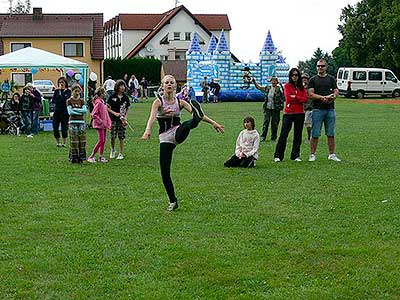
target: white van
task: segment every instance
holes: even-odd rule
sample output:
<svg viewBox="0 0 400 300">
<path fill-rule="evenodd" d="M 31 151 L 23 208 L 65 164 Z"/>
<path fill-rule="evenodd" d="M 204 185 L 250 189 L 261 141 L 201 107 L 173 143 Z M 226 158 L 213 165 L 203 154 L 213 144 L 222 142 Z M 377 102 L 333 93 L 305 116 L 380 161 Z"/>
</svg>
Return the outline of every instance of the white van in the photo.
<svg viewBox="0 0 400 300">
<path fill-rule="evenodd" d="M 385 96 L 400 97 L 400 83 L 392 71 L 387 69 L 375 68 L 342 67 L 338 69 L 337 78 L 337 83 L 340 95 L 345 95 L 346 97 L 350 97 L 354 96 L 360 99 L 365 97 L 363 96 Z"/>
</svg>

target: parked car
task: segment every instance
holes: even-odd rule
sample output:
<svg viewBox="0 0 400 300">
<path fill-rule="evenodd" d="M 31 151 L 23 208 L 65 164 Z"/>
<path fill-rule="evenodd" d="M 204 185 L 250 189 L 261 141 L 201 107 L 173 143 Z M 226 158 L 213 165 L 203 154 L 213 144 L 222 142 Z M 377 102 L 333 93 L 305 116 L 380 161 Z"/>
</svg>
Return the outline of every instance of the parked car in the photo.
<svg viewBox="0 0 400 300">
<path fill-rule="evenodd" d="M 340 94 L 349 97 L 353 96 L 360 99 L 370 95 L 377 96 L 385 96 L 400 97 L 400 82 L 391 70 L 378 68 L 367 68 L 343 67 L 338 69 L 337 78 L 337 83 Z"/>
<path fill-rule="evenodd" d="M 50 80 L 33 80 L 33 86 L 41 93 L 43 97 L 48 99 L 52 98 L 54 91 L 56 88 L 52 81 Z"/>
</svg>

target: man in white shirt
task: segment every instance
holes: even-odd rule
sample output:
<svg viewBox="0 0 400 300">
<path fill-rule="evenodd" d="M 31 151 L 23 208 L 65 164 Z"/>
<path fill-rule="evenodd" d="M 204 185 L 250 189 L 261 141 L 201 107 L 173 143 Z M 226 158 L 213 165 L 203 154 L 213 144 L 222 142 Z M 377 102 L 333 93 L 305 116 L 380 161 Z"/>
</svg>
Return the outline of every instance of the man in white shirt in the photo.
<svg viewBox="0 0 400 300">
<path fill-rule="evenodd" d="M 111 76 L 108 76 L 106 81 L 104 82 L 103 87 L 105 88 L 106 92 L 106 100 L 107 102 L 109 98 L 114 92 L 115 82 L 112 78 Z"/>
</svg>

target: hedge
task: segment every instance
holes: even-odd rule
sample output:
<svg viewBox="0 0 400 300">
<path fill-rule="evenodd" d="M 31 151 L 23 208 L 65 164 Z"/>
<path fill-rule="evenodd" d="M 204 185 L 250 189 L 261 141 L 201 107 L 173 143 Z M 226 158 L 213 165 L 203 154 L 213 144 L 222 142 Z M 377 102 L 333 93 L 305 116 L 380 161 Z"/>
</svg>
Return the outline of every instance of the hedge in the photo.
<svg viewBox="0 0 400 300">
<path fill-rule="evenodd" d="M 135 58 L 137 57 L 129 59 L 108 59 L 104 60 L 104 68 L 105 80 L 108 76 L 112 76 L 113 79 L 123 79 L 124 74 L 128 74 L 129 78 L 134 74 L 139 81 L 143 76 L 147 79 L 150 85 L 159 85 L 161 81 L 161 61 L 157 59 L 145 58 Z"/>
</svg>

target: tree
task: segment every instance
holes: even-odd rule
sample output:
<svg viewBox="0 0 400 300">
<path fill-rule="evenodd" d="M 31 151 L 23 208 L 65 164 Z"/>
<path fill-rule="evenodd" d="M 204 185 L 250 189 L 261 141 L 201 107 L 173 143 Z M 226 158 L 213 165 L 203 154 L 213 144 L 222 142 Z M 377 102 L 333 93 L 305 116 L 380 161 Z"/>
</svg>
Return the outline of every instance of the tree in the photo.
<svg viewBox="0 0 400 300">
<path fill-rule="evenodd" d="M 332 75 L 336 75 L 337 71 L 337 66 L 331 55 L 327 52 L 323 52 L 320 48 L 317 48 L 312 57 L 308 60 L 304 61 L 300 61 L 298 65 L 298 69 L 303 73 L 307 73 L 311 76 L 317 75 L 317 71 L 316 67 L 318 60 L 322 58 L 326 60 L 328 65 L 328 67 L 327 72 Z"/>
<path fill-rule="evenodd" d="M 8 11 L 10 14 L 10 9 L 11 7 L 11 13 L 14 14 L 29 14 L 31 9 L 31 1 L 29 0 L 25 0 L 25 2 L 23 2 L 20 0 L 18 0 L 16 6 L 15 4 L 14 8 L 11 4 L 9 9 Z M 10 2 L 12 5 L 12 0 L 10 0 Z"/>
<path fill-rule="evenodd" d="M 339 46 L 333 51 L 333 56 L 336 63 L 339 67 L 346 66 L 373 67 L 383 67 L 391 69 L 399 75 L 400 73 L 400 1 L 396 0 L 363 0 L 353 6 L 349 5 L 342 9 L 338 31 L 342 34 L 342 38 L 339 42 Z"/>
</svg>

